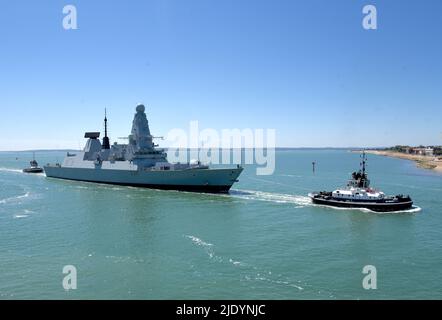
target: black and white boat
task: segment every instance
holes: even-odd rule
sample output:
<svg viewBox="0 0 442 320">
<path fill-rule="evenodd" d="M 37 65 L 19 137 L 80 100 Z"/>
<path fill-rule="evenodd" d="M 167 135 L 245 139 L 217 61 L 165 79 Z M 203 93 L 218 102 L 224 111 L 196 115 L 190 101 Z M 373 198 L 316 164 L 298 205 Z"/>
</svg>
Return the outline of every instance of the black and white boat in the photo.
<svg viewBox="0 0 442 320">
<path fill-rule="evenodd" d="M 42 173 L 44 171 L 43 168 L 39 167 L 37 161 L 35 159 L 35 154 L 33 154 L 33 159 L 34 160 L 30 161 L 30 167 L 26 168 L 23 169 L 23 172 L 26 173 Z"/>
<path fill-rule="evenodd" d="M 363 208 L 378 212 L 389 212 L 406 210 L 412 208 L 413 200 L 408 196 L 401 195 L 391 196 L 387 196 L 382 192 L 370 187 L 370 181 L 368 178 L 366 171 L 366 163 L 367 159 L 364 151 L 362 154 L 361 170 L 357 172 L 352 172 L 352 177 L 345 188 L 335 190 L 331 192 L 327 191 L 315 192 L 309 193 L 309 197 L 311 198 L 313 203 L 323 205 L 348 208 Z"/>
</svg>

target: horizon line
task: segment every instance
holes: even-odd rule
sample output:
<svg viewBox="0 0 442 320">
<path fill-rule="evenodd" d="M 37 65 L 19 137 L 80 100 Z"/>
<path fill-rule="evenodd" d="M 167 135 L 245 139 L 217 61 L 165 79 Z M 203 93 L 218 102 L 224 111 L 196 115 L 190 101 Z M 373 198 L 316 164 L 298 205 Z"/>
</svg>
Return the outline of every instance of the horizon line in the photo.
<svg viewBox="0 0 442 320">
<path fill-rule="evenodd" d="M 318 147 L 289 147 L 285 146 L 283 147 L 275 147 L 274 150 L 283 149 L 289 150 L 292 149 L 324 149 L 357 150 L 370 150 L 390 148 L 395 146 L 389 146 L 363 147 L 359 146 L 347 147 L 334 147 L 330 146 Z M 53 152 L 60 151 L 58 152 L 65 151 L 74 151 L 78 152 L 83 150 L 74 149 L 72 148 L 52 149 L 47 149 L 43 148 L 41 149 L 14 150 L 0 150 L 0 152 Z M 230 148 L 217 148 L 220 150 L 256 149 L 268 149 L 270 148 L 262 147 L 257 148 L 253 147 L 242 147 L 240 148 L 234 147 Z M 184 147 L 178 149 L 197 150 L 207 150 L 213 148 L 192 148 Z M 168 150 L 170 147 L 164 147 L 163 149 Z M 427 146 L 426 144 L 422 146 Z"/>
</svg>

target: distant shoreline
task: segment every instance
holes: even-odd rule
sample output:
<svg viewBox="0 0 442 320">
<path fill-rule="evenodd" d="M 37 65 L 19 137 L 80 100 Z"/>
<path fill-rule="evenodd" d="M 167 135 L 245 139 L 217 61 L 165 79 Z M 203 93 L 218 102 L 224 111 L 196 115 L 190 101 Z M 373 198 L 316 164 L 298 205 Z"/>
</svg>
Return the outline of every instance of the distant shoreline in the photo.
<svg viewBox="0 0 442 320">
<path fill-rule="evenodd" d="M 364 147 L 275 147 L 275 151 L 285 151 L 306 150 L 362 150 Z M 31 150 L 0 150 L 0 153 L 14 153 L 14 152 L 18 153 L 41 152 L 77 152 L 82 150 L 76 149 L 33 149 L 35 150 L 29 149 Z M 254 148 L 246 147 L 238 148 L 219 148 L 219 150 L 235 150 L 240 149 L 244 150 L 251 149 L 263 149 L 262 147 L 258 148 Z M 198 150 L 198 148 L 188 148 L 184 147 L 179 150 Z M 203 151 L 209 148 L 199 148 Z M 168 149 L 171 147 L 163 147 L 163 149 Z"/>
<path fill-rule="evenodd" d="M 418 167 L 420 168 L 434 170 L 442 173 L 442 157 L 432 156 L 428 156 L 409 154 L 387 150 L 365 150 L 366 153 L 403 159 L 415 161 Z M 359 152 L 358 150 L 354 152 Z"/>
</svg>

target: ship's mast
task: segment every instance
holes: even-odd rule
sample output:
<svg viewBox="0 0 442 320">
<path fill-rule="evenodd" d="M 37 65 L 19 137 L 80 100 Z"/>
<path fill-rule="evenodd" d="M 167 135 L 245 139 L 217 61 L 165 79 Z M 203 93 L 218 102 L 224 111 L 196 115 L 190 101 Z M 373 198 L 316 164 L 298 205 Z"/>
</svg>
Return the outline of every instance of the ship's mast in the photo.
<svg viewBox="0 0 442 320">
<path fill-rule="evenodd" d="M 105 107 L 105 115 L 104 122 L 105 130 L 105 134 L 103 138 L 103 142 L 102 149 L 106 150 L 109 149 L 110 149 L 110 144 L 109 139 L 107 135 L 107 111 Z"/>
<path fill-rule="evenodd" d="M 362 174 L 364 178 L 365 176 L 365 171 L 366 159 L 366 155 L 364 150 L 362 153 Z"/>
</svg>

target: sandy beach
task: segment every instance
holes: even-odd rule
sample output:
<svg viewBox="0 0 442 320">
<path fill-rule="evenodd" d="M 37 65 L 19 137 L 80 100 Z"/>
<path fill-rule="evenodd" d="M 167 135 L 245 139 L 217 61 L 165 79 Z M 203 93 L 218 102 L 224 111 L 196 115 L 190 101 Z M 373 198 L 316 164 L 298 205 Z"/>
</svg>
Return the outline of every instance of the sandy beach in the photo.
<svg viewBox="0 0 442 320">
<path fill-rule="evenodd" d="M 435 170 L 442 173 L 442 157 L 431 156 L 427 156 L 408 154 L 393 151 L 373 150 L 366 150 L 366 153 L 374 154 L 379 155 L 398 158 L 404 159 L 411 160 L 416 162 L 418 167 L 422 168 Z"/>
</svg>

